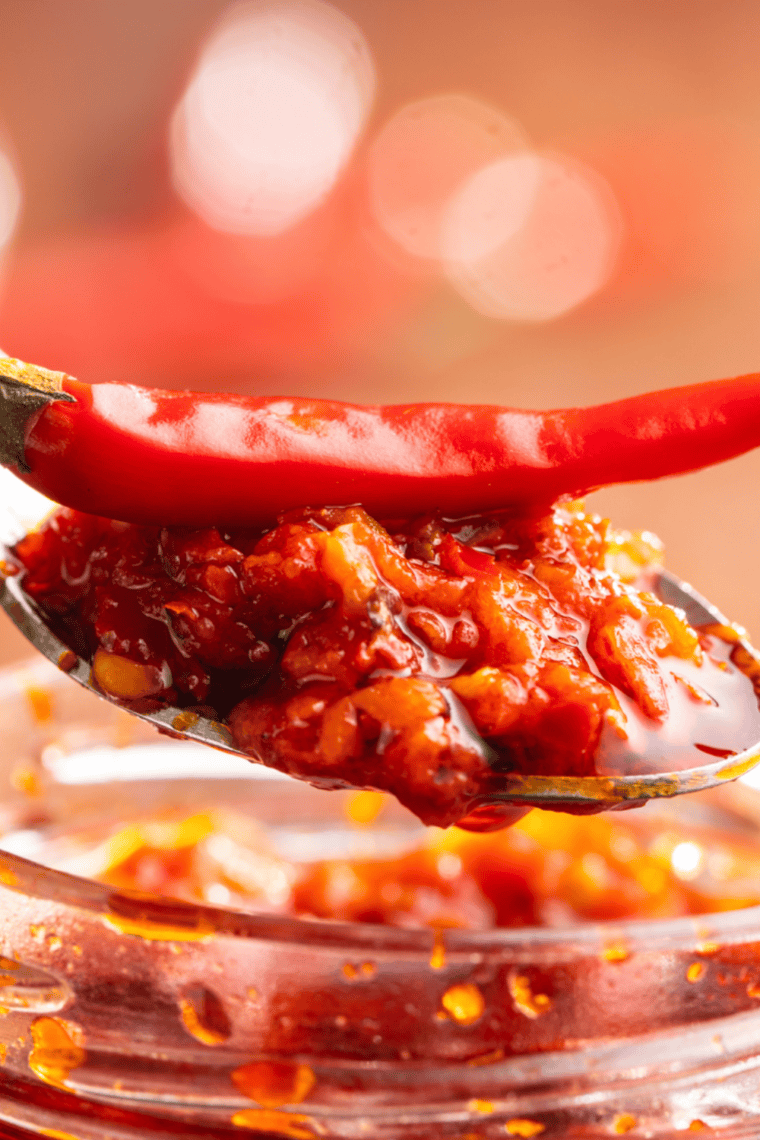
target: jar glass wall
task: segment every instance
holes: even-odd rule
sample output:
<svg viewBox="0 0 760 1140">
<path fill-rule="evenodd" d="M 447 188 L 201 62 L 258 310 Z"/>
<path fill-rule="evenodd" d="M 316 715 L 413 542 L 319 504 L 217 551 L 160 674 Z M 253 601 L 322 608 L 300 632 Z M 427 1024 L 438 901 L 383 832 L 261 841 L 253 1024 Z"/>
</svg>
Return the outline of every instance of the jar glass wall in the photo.
<svg viewBox="0 0 760 1140">
<path fill-rule="evenodd" d="M 309 920 L 162 899 L 119 890 L 54 867 L 72 864 L 70 854 L 131 821 L 220 808 L 257 822 L 278 850 L 295 859 L 364 856 L 411 848 L 425 832 L 413 818 L 392 805 L 371 827 L 353 828 L 344 813 L 345 797 L 266 773 L 220 754 L 157 738 L 117 708 L 96 700 L 54 670 L 36 663 L 0 678 L 2 846 L 0 853 L 0 1132 L 100 1140 L 158 1136 L 373 1137 L 395 1140 L 524 1136 L 669 1135 L 712 1127 L 725 1137 L 758 1135 L 760 1117 L 760 908 L 748 908 L 691 919 L 489 931 L 410 929 Z M 754 825 L 717 804 L 687 799 L 666 809 L 686 827 L 691 818 L 749 831 Z M 462 1004 L 475 993 L 480 1004 L 472 1017 Z"/>
</svg>

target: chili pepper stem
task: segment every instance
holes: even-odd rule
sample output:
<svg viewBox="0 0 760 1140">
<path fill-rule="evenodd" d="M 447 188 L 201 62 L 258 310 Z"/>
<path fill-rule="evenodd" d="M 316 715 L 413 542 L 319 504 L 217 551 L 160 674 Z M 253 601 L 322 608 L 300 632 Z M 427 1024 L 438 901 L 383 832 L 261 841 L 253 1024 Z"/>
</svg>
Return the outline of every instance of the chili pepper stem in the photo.
<svg viewBox="0 0 760 1140">
<path fill-rule="evenodd" d="M 0 465 L 15 466 L 24 473 L 29 473 L 31 469 L 26 461 L 25 450 L 27 432 L 36 415 L 54 399 L 73 402 L 74 398 L 63 390 L 64 374 L 47 370 L 12 358 L 0 358 Z"/>
</svg>

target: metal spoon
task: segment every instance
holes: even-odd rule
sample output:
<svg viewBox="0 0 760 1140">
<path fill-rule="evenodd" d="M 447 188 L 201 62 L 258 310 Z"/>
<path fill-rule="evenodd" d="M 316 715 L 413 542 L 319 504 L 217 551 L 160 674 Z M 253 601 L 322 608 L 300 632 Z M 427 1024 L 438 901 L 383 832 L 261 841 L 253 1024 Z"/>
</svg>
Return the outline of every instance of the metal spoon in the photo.
<svg viewBox="0 0 760 1140">
<path fill-rule="evenodd" d="M 760 761 L 760 740 L 749 748 L 738 750 L 732 755 L 697 764 L 684 770 L 649 774 L 596 776 L 592 777 L 531 775 L 505 773 L 499 777 L 498 788 L 482 800 L 483 805 L 530 805 L 581 812 L 636 806 L 652 798 L 669 797 L 721 785 L 746 773 Z M 99 696 L 104 696 L 92 683 L 90 662 L 78 656 L 51 631 L 41 610 L 24 592 L 18 577 L 3 575 L 0 584 L 0 603 L 16 626 L 37 650 L 83 686 Z M 134 714 L 164 732 L 238 755 L 246 755 L 235 748 L 228 728 L 216 721 L 173 706 L 152 712 Z M 722 614 L 686 584 L 663 570 L 655 579 L 653 589 L 660 599 L 683 610 L 692 626 L 727 623 Z M 0 544 L 0 558 L 10 558 L 8 547 L 22 535 L 5 533 L 6 545 Z M 704 755 L 694 748 L 694 760 Z"/>
</svg>

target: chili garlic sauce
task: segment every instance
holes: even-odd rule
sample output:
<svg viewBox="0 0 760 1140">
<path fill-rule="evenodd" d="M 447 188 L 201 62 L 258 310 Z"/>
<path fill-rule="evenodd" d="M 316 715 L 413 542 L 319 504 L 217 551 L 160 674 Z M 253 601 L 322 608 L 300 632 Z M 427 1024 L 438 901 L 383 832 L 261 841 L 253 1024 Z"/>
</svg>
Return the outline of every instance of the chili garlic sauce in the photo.
<svg viewBox="0 0 760 1140">
<path fill-rule="evenodd" d="M 388 857 L 333 857 L 301 862 L 280 849 L 277 833 L 227 810 L 126 821 L 121 829 L 89 847 L 87 862 L 90 874 L 114 888 L 249 911 L 403 927 L 482 929 L 534 926 L 561 927 L 578 923 L 635 918 L 671 918 L 742 908 L 760 903 L 760 859 L 754 832 L 738 826 L 731 835 L 708 826 L 687 826 L 663 813 L 582 817 L 534 810 L 510 829 L 481 836 L 457 829 L 433 830 L 412 838 L 401 852 Z M 360 791 L 349 796 L 344 806 L 349 821 L 360 829 L 376 821 L 383 827 L 384 795 Z"/>
<path fill-rule="evenodd" d="M 640 774 L 655 769 L 673 770 L 733 755 L 760 740 L 760 714 L 753 684 L 759 669 L 753 652 L 733 627 L 691 628 L 683 614 L 653 594 L 661 553 L 656 538 L 615 532 L 577 502 L 532 517 L 501 514 L 451 521 L 436 516 L 379 523 L 358 507 L 292 511 L 267 531 L 140 527 L 61 509 L 15 548 L 25 590 L 55 619 L 64 641 L 92 661 L 92 677 L 105 694 L 139 711 L 175 704 L 226 720 L 236 745 L 256 760 L 328 788 L 349 785 L 388 790 L 425 822 L 445 826 L 463 819 L 510 772 L 552 775 Z"/>
</svg>

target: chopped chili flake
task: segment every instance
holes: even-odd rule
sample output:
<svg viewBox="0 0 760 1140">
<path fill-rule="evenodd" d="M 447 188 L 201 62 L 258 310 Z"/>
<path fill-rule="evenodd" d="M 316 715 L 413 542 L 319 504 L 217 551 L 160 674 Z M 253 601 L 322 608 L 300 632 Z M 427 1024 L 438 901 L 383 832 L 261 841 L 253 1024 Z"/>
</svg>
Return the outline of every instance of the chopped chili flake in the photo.
<svg viewBox="0 0 760 1140">
<path fill-rule="evenodd" d="M 70 1022 L 55 1017 L 38 1017 L 32 1022 L 30 1029 L 33 1045 L 29 1055 L 29 1067 L 40 1080 L 59 1088 L 65 1088 L 70 1072 L 83 1065 L 86 1059 L 86 1053 L 82 1045 L 82 1035 L 79 1027 Z"/>
<path fill-rule="evenodd" d="M 467 1106 L 469 1111 L 483 1115 L 492 1114 L 495 1110 L 492 1102 L 484 1099 L 478 1099 L 476 1098 L 469 1101 Z"/>
<path fill-rule="evenodd" d="M 617 1134 L 624 1134 L 635 1128 L 638 1122 L 635 1116 L 627 1113 L 623 1113 L 618 1115 L 613 1122 L 612 1131 Z"/>
<path fill-rule="evenodd" d="M 213 1046 L 221 1044 L 231 1036 L 231 1024 L 220 999 L 204 986 L 198 985 L 190 988 L 180 1000 L 179 1007 L 181 1020 L 186 1030 L 204 1045 Z"/>
<path fill-rule="evenodd" d="M 505 1131 L 510 1135 L 525 1138 L 530 1138 L 538 1135 L 545 1130 L 545 1125 L 539 1122 L 527 1119 L 519 1118 L 514 1118 L 505 1123 Z"/>
<path fill-rule="evenodd" d="M 316 1140 L 318 1133 L 311 1118 L 302 1114 L 293 1114 L 274 1110 L 262 1109 L 244 1109 L 232 1115 L 231 1122 L 238 1127 L 271 1134 L 283 1135 L 291 1140 Z"/>
<path fill-rule="evenodd" d="M 446 965 L 446 952 L 444 940 L 444 933 L 440 928 L 434 929 L 434 942 L 429 964 L 431 969 L 438 970 L 443 969 Z"/>
<path fill-rule="evenodd" d="M 450 987 L 444 994 L 441 1000 L 443 1008 L 453 1020 L 463 1025 L 468 1025 L 473 1023 L 481 1017 L 485 1009 L 485 1002 L 481 992 L 475 984 L 465 983 Z"/>
<path fill-rule="evenodd" d="M 305 1100 L 315 1083 L 315 1075 L 309 1066 L 287 1062 L 272 1062 L 260 1061 L 251 1063 L 234 1070 L 231 1075 L 233 1084 L 239 1091 L 265 1108 L 272 1109 L 288 1104 L 299 1104 Z"/>
<path fill-rule="evenodd" d="M 528 1018 L 534 1019 L 549 1011 L 552 1005 L 551 999 L 545 994 L 541 993 L 533 994 L 529 979 L 523 975 L 511 975 L 509 979 L 509 991 L 516 1008 Z"/>
</svg>

